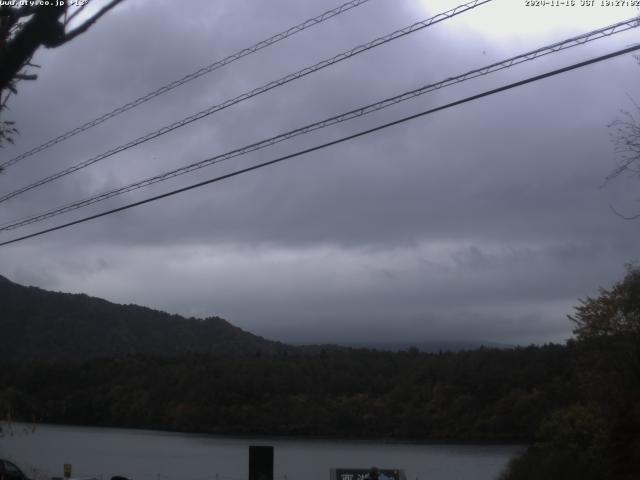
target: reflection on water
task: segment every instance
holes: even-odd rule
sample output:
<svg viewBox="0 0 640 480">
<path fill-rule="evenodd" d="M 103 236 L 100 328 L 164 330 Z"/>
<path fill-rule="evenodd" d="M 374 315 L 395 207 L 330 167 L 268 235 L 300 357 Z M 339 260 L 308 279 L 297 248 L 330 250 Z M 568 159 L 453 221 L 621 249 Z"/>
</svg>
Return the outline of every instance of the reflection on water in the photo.
<svg viewBox="0 0 640 480">
<path fill-rule="evenodd" d="M 113 475 L 124 475 L 137 480 L 241 480 L 248 479 L 248 445 L 273 445 L 275 449 L 274 474 L 277 480 L 329 480 L 330 468 L 369 467 L 374 465 L 383 468 L 400 468 L 405 470 L 408 480 L 494 480 L 513 454 L 519 450 L 518 446 L 428 445 L 366 442 L 316 441 L 228 438 L 212 436 L 136 430 L 40 425 L 33 431 L 14 425 L 15 435 L 5 435 L 0 438 L 0 457 L 11 459 L 26 469 L 34 468 L 44 476 L 62 476 L 63 463 L 72 463 L 74 477 L 93 476 L 107 480 Z"/>
</svg>

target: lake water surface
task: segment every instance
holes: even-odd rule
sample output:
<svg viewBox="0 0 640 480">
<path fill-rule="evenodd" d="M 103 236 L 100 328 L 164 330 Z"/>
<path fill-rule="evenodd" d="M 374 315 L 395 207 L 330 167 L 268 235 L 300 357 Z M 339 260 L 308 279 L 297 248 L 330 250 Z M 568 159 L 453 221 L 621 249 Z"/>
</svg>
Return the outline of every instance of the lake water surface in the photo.
<svg viewBox="0 0 640 480">
<path fill-rule="evenodd" d="M 274 445 L 274 480 L 330 480 L 330 468 L 368 468 L 374 465 L 380 468 L 404 468 L 408 480 L 493 480 L 521 447 L 513 446 L 435 445 L 368 442 L 225 438 L 215 436 L 135 430 L 43 425 L 37 425 L 32 433 L 25 425 L 13 425 L 13 435 L 9 434 L 5 424 L 4 433 L 0 440 L 0 458 L 11 459 L 26 470 L 34 468 L 44 476 L 62 476 L 63 463 L 72 463 L 74 477 L 93 476 L 107 480 L 113 475 L 124 475 L 135 480 L 244 480 L 248 477 L 248 445 Z"/>
</svg>

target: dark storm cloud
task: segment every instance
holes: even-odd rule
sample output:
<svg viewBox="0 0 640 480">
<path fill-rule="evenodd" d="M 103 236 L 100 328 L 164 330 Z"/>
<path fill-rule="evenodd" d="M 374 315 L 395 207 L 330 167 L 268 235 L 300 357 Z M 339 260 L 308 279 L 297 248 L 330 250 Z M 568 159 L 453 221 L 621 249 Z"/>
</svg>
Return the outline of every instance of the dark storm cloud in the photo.
<svg viewBox="0 0 640 480">
<path fill-rule="evenodd" d="M 638 223 L 621 221 L 609 208 L 634 209 L 635 183 L 621 181 L 599 188 L 614 162 L 607 124 L 629 103 L 626 94 L 635 92 L 639 70 L 631 58 L 623 58 L 447 111 L 222 183 L 0 250 L 2 273 L 17 281 L 65 291 L 82 291 L 125 303 L 136 302 L 188 315 L 220 315 L 247 329 L 284 340 L 309 341 L 438 338 L 528 342 L 565 339 L 572 328 L 564 317 L 576 300 L 621 276 L 624 263 L 638 259 Z M 11 220 L 249 143 L 572 35 L 575 31 L 508 42 L 474 31 L 454 19 L 251 100 L 0 205 L 2 221 Z M 174 2 L 131 1 L 118 8 L 80 39 L 60 49 L 40 52 L 34 61 L 43 65 L 40 80 L 22 86 L 11 111 L 22 131 L 17 148 L 3 153 L 17 153 L 262 38 L 336 5 L 332 2 L 190 2 L 178 12 Z M 1 179 L 4 191 L 13 189 L 221 101 L 428 15 L 416 3 L 376 1 L 201 79 L 11 168 Z M 47 224 L 116 206 L 333 139 L 508 82 L 628 45 L 630 34 L 424 96 L 417 100 L 123 197 Z"/>
</svg>

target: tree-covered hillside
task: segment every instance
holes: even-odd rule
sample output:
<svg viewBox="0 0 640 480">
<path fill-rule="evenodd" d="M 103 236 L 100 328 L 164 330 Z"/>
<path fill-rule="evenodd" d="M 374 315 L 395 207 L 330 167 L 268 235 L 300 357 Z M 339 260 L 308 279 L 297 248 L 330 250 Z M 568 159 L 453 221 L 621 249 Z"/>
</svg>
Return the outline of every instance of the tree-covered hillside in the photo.
<svg viewBox="0 0 640 480">
<path fill-rule="evenodd" d="M 115 357 L 129 354 L 144 353 L 164 355 L 176 355 L 191 352 L 211 353 L 228 355 L 256 353 L 271 354 L 292 348 L 280 343 L 269 341 L 244 331 L 217 317 L 211 317 L 203 320 L 183 317 L 134 305 L 120 305 L 82 294 L 71 294 L 46 291 L 39 288 L 22 286 L 0 276 L 0 331 L 0 359 L 16 361 L 25 360 L 83 360 L 100 357 Z"/>
<path fill-rule="evenodd" d="M 575 389 L 571 372 L 573 348 L 551 345 L 508 350 L 482 349 L 471 352 L 435 354 L 420 353 L 415 350 L 397 353 L 365 350 L 325 351 L 317 355 L 287 354 L 264 356 L 228 357 L 194 354 L 172 358 L 144 355 L 68 364 L 39 363 L 5 364 L 0 369 L 0 412 L 12 412 L 13 417 L 49 422 L 236 434 L 290 435 L 403 438 L 481 441 L 510 441 L 530 438 L 541 418 L 552 409 L 575 401 Z"/>
</svg>

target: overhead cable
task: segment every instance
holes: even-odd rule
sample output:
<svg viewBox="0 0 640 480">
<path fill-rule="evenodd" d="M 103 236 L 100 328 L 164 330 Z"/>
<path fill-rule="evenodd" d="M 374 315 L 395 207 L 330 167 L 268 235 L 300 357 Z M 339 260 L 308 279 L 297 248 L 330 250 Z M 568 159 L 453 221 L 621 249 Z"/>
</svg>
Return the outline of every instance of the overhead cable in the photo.
<svg viewBox="0 0 640 480">
<path fill-rule="evenodd" d="M 416 23 L 381 37 L 320 62 L 265 84 L 259 87 L 194 114 L 174 123 L 140 137 L 101 154 L 64 169 L 42 179 L 4 195 L 0 197 L 0 203 L 8 200 L 16 196 L 87 167 L 97 162 L 182 127 L 241 102 L 276 88 L 369 50 L 453 17 L 483 4 L 491 2 L 493 0 L 474 0 L 430 18 Z"/>
<path fill-rule="evenodd" d="M 189 82 L 205 75 L 269 46 L 273 45 L 302 31 L 319 24 L 365 3 L 370 0 L 352 0 L 307 20 L 273 36 L 199 69 L 165 85 L 149 93 L 79 126 L 9 160 L 0 164 L 0 170 L 6 169 L 22 160 L 98 125 L 106 121 L 153 99 Z"/>
<path fill-rule="evenodd" d="M 512 83 L 471 96 L 434 108 L 390 122 L 347 136 L 268 161 L 184 187 L 139 201 L 60 225 L 42 230 L 0 243 L 1 247 L 48 233 L 66 228 L 89 221 L 182 193 L 191 190 L 272 165 L 357 138 L 421 117 L 479 99 L 567 72 L 629 53 L 640 50 L 640 43 L 636 45 L 545 73 Z"/>
<path fill-rule="evenodd" d="M 369 114 L 433 91 L 501 70 L 585 43 L 638 27 L 638 19 L 629 19 L 577 36 L 536 49 L 480 68 L 385 99 L 278 135 L 270 138 L 169 171 L 78 201 L 66 204 L 25 218 L 0 225 L 0 231 L 8 231 L 34 223 L 136 190 L 218 163 L 288 140 L 297 136 Z"/>
</svg>

